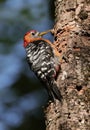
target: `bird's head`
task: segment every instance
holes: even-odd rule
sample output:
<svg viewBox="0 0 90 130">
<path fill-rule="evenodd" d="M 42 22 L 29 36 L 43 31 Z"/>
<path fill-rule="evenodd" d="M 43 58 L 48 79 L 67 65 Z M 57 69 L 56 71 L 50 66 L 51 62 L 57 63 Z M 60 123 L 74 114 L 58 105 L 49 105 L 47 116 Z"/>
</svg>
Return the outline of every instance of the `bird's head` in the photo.
<svg viewBox="0 0 90 130">
<path fill-rule="evenodd" d="M 32 31 L 28 31 L 24 36 L 24 47 L 28 47 L 26 46 L 31 43 L 37 39 L 37 38 L 41 38 L 41 36 L 39 36 L 39 32 L 35 30 L 30 30 Z"/>
<path fill-rule="evenodd" d="M 42 40 L 42 36 L 46 34 L 52 30 L 48 30 L 44 32 L 41 32 L 41 33 L 35 30 L 30 30 L 32 31 L 28 31 L 24 36 L 24 47 L 27 47 L 30 43 L 34 43 L 33 42 L 38 40 Z"/>
</svg>

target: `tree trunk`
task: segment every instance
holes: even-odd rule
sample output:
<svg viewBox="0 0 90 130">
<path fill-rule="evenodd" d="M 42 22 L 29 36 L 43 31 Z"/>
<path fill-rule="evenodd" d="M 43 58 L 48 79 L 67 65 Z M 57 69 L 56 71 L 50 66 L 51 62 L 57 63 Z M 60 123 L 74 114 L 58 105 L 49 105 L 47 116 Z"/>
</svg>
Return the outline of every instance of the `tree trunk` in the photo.
<svg viewBox="0 0 90 130">
<path fill-rule="evenodd" d="M 46 130 L 90 130 L 90 0 L 56 0 L 55 3 L 55 7 L 56 7 L 55 11 L 56 21 L 54 29 L 54 35 L 55 39 L 54 43 L 59 52 L 62 57 L 61 67 L 61 71 L 57 79 L 57 83 L 62 94 L 63 98 L 62 103 L 56 100 L 56 104 L 50 103 L 48 107 L 47 107 L 45 111 L 46 119 Z"/>
</svg>

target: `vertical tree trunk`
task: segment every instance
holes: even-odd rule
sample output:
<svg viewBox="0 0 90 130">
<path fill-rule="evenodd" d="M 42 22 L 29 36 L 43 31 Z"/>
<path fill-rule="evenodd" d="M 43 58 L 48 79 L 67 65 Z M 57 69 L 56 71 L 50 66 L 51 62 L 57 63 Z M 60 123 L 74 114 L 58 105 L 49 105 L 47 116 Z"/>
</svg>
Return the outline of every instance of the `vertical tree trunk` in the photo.
<svg viewBox="0 0 90 130">
<path fill-rule="evenodd" d="M 45 111 L 46 115 L 46 130 L 90 130 L 90 0 L 56 0 L 55 2 L 56 10 L 55 8 L 56 21 L 54 29 L 54 35 L 55 39 L 54 43 L 60 54 L 62 56 L 61 71 L 58 77 L 57 82 L 57 83 L 62 94 L 63 98 L 62 104 L 59 103 L 61 102 L 56 101 L 56 106 L 52 103 L 49 104 Z"/>
</svg>

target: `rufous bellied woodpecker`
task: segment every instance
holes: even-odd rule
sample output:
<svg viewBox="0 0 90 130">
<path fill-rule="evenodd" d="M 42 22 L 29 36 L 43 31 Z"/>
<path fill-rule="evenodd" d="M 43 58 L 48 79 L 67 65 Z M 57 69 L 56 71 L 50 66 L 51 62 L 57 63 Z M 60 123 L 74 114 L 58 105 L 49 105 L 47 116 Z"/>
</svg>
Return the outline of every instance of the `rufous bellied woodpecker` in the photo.
<svg viewBox="0 0 90 130">
<path fill-rule="evenodd" d="M 46 88 L 48 92 L 49 96 L 53 102 L 56 98 L 57 99 L 60 101 L 62 100 L 62 97 L 57 85 L 55 79 L 60 68 L 60 55 L 59 53 L 53 44 L 48 40 L 43 38 L 42 36 L 51 31 L 52 30 L 49 30 L 45 32 L 41 32 L 41 33 L 35 30 L 30 30 L 32 31 L 27 32 L 24 37 L 24 45 L 26 52 L 27 60 L 29 64 L 30 68 L 36 75 L 46 86 Z"/>
</svg>

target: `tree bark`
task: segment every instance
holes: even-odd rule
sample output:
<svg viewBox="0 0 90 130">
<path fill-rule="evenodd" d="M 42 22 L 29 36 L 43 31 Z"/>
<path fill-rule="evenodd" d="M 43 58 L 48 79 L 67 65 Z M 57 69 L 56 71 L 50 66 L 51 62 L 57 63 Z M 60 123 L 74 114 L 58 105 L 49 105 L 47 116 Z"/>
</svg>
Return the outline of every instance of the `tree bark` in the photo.
<svg viewBox="0 0 90 130">
<path fill-rule="evenodd" d="M 55 12 L 56 20 L 54 28 L 54 36 L 55 38 L 54 43 L 60 54 L 62 58 L 61 65 L 61 70 L 59 75 L 57 79 L 57 83 L 62 94 L 63 98 L 62 103 L 56 100 L 56 104 L 50 103 L 48 107 L 47 107 L 45 111 L 46 119 L 46 130 L 90 130 L 90 0 L 56 0 L 55 3 L 55 8 L 56 6 Z"/>
</svg>

